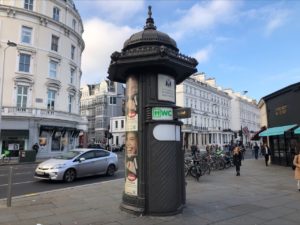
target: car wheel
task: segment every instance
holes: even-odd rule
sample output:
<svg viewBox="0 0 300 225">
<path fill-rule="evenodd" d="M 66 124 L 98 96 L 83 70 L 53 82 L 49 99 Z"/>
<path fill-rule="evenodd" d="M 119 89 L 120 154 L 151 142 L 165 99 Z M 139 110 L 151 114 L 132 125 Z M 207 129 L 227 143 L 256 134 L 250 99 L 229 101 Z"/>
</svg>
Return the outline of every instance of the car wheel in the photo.
<svg viewBox="0 0 300 225">
<path fill-rule="evenodd" d="M 115 172 L 115 166 L 111 164 L 111 165 L 108 166 L 106 174 L 109 176 L 113 176 Z"/>
<path fill-rule="evenodd" d="M 76 171 L 73 169 L 68 169 L 65 173 L 63 178 L 65 182 L 68 182 L 69 183 L 74 181 L 76 177 Z"/>
</svg>

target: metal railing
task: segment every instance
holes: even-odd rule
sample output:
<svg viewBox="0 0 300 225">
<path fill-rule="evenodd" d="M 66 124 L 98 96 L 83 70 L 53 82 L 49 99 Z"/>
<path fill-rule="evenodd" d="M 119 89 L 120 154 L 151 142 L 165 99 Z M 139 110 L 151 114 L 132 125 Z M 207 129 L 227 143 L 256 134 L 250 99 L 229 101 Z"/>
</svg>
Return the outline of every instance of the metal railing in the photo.
<svg viewBox="0 0 300 225">
<path fill-rule="evenodd" d="M 67 112 L 58 111 L 45 109 L 32 108 L 12 107 L 7 107 L 3 106 L 2 109 L 2 116 L 9 117 L 33 117 L 40 118 L 38 117 L 45 118 L 49 118 L 65 120 L 72 121 L 80 121 L 83 119 L 82 118 L 79 114 L 75 114 Z"/>
</svg>

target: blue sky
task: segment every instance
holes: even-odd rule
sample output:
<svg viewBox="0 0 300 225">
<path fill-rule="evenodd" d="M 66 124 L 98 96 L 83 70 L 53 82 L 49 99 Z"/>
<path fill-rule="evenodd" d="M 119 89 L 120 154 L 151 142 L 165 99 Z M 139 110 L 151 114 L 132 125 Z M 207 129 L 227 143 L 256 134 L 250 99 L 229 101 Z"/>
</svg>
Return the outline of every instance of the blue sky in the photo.
<svg viewBox="0 0 300 225">
<path fill-rule="evenodd" d="M 153 1 L 145 0 L 74 0 L 76 6 L 82 18 L 85 30 L 83 36 L 86 46 L 82 59 L 82 84 L 91 84 L 99 82 L 106 78 L 111 54 L 115 51 L 121 51 L 125 41 L 134 33 L 142 30 L 147 17 L 148 5 L 152 5 L 152 14 L 157 30 L 166 33 L 175 40 L 181 53 L 196 58 L 199 63 L 197 67 L 199 72 L 204 72 L 207 78 L 215 78 L 217 85 L 223 88 L 231 88 L 237 92 L 249 91 L 246 95 L 259 101 L 262 97 L 289 85 L 300 81 L 300 1 L 294 0 L 279 1 L 273 0 L 217 0 L 213 1 L 179 0 L 157 0 Z"/>
</svg>

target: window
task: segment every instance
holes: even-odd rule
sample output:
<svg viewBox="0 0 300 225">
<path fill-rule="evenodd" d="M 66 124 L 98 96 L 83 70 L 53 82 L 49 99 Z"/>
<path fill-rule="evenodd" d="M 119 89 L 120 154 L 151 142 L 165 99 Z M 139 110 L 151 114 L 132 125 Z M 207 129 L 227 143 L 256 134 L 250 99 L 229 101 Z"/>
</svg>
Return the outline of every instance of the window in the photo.
<svg viewBox="0 0 300 225">
<path fill-rule="evenodd" d="M 71 59 L 74 60 L 75 56 L 75 46 L 73 45 L 71 45 Z"/>
<path fill-rule="evenodd" d="M 25 110 L 27 105 L 28 86 L 17 86 L 17 109 L 18 111 L 23 110 Z"/>
<path fill-rule="evenodd" d="M 27 74 L 30 70 L 30 61 L 31 55 L 23 53 L 20 53 L 19 64 L 19 71 L 22 72 L 27 72 Z"/>
<path fill-rule="evenodd" d="M 121 128 L 124 128 L 124 120 L 121 120 Z"/>
<path fill-rule="evenodd" d="M 54 78 L 56 78 L 57 74 L 57 70 L 58 62 L 54 61 L 55 60 L 50 60 L 50 63 L 49 68 L 50 66 L 49 73 L 49 77 Z"/>
<path fill-rule="evenodd" d="M 115 128 L 118 129 L 118 121 L 115 121 Z"/>
<path fill-rule="evenodd" d="M 24 26 L 22 26 L 21 41 L 22 43 L 31 44 L 32 28 Z"/>
<path fill-rule="evenodd" d="M 87 160 L 95 158 L 95 153 L 94 152 L 96 151 L 91 151 L 87 152 L 80 156 L 80 158 L 85 158 Z"/>
<path fill-rule="evenodd" d="M 24 8 L 28 10 L 33 10 L 33 0 L 24 0 Z"/>
<path fill-rule="evenodd" d="M 56 92 L 52 90 L 50 90 L 49 89 L 48 94 L 47 109 L 53 111 L 55 106 L 55 98 Z"/>
<path fill-rule="evenodd" d="M 100 151 L 96 150 L 98 151 L 95 151 L 95 157 L 98 158 L 109 156 L 109 153 L 108 152 Z"/>
<path fill-rule="evenodd" d="M 117 147 L 119 144 L 119 137 L 118 136 L 115 137 L 116 139 L 115 138 L 116 142 Z"/>
<path fill-rule="evenodd" d="M 72 108 L 73 96 L 69 95 L 69 99 L 68 108 L 69 113 L 73 112 L 72 111 Z"/>
<path fill-rule="evenodd" d="M 110 97 L 110 104 L 116 104 L 116 97 Z"/>
<path fill-rule="evenodd" d="M 76 69 L 72 68 L 70 70 L 70 83 L 73 84 L 74 84 L 74 83 L 75 79 L 74 81 L 75 77 L 75 70 Z"/>
<path fill-rule="evenodd" d="M 58 47 L 59 37 L 58 37 L 54 35 L 52 35 L 51 45 L 51 49 L 52 51 L 56 51 L 57 52 L 58 51 Z"/>
<path fill-rule="evenodd" d="M 73 19 L 72 22 L 72 27 L 74 31 L 76 28 L 76 23 L 77 23 L 75 19 Z"/>
<path fill-rule="evenodd" d="M 54 7 L 53 10 L 53 19 L 57 21 L 59 21 L 59 19 L 60 9 L 56 7 Z"/>
</svg>

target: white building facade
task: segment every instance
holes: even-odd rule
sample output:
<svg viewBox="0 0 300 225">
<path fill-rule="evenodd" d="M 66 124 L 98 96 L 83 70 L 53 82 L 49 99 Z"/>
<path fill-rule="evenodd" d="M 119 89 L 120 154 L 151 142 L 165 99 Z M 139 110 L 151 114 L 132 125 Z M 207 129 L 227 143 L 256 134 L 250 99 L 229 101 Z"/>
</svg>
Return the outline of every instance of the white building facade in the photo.
<svg viewBox="0 0 300 225">
<path fill-rule="evenodd" d="M 215 85 L 215 79 L 206 79 L 204 73 L 198 73 L 191 76 L 176 87 L 176 105 L 183 107 L 190 107 L 192 110 L 191 118 L 182 120 L 184 124 L 182 127 L 183 139 L 183 144 L 185 149 L 190 149 L 191 145 L 197 145 L 199 149 L 203 149 L 208 145 L 216 145 L 221 146 L 229 143 L 233 137 L 233 133 L 230 129 L 231 120 L 231 104 L 230 106 L 231 97 Z"/>
<path fill-rule="evenodd" d="M 183 137 L 183 144 L 185 149 L 190 149 L 191 145 L 195 145 L 200 149 L 204 149 L 209 145 L 219 146 L 223 147 L 237 141 L 237 137 L 241 128 L 244 128 L 244 143 L 250 140 L 245 131 L 252 132 L 259 130 L 259 111 L 256 102 L 247 97 L 239 94 L 232 91 L 224 90 L 216 85 L 215 79 L 206 77 L 204 73 L 195 73 L 176 87 L 176 105 L 183 107 L 190 107 L 192 111 L 191 118 L 181 120 L 183 123 L 182 129 Z"/>
<path fill-rule="evenodd" d="M 37 156 L 46 157 L 56 155 L 78 145 L 80 132 L 86 129 L 86 120 L 80 116 L 80 89 L 81 67 L 81 55 L 85 45 L 82 38 L 83 26 L 81 18 L 72 0 L 49 0 L 45 1 L 35 0 L 0 0 L 0 24 L 1 58 L 2 62 L 1 69 L 1 99 L 0 103 L 1 109 L 1 149 L 6 149 L 14 143 L 17 149 L 9 149 L 16 154 L 18 149 L 29 151 L 34 143 L 39 143 L 40 148 Z M 7 46 L 8 40 L 16 44 L 16 46 Z"/>
<path fill-rule="evenodd" d="M 110 120 L 110 126 L 112 135 L 112 139 L 108 142 L 110 142 L 109 144 L 113 146 L 123 146 L 121 145 L 125 144 L 125 116 L 122 116 L 118 117 L 112 117 Z"/>
<path fill-rule="evenodd" d="M 124 93 L 125 89 L 121 83 L 114 82 L 110 82 L 108 79 L 97 84 L 91 85 L 84 85 L 81 89 L 81 115 L 87 117 L 88 121 L 87 144 L 108 144 L 108 141 L 105 136 L 105 131 L 111 132 L 110 118 L 124 115 Z"/>
<path fill-rule="evenodd" d="M 260 110 L 256 101 L 244 95 L 237 93 L 230 89 L 223 90 L 231 97 L 231 105 L 232 109 L 231 120 L 231 128 L 235 133 L 235 142 L 240 142 L 247 146 L 251 140 L 251 138 L 256 132 L 260 130 Z"/>
</svg>

